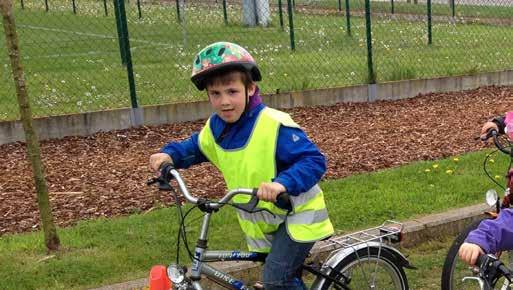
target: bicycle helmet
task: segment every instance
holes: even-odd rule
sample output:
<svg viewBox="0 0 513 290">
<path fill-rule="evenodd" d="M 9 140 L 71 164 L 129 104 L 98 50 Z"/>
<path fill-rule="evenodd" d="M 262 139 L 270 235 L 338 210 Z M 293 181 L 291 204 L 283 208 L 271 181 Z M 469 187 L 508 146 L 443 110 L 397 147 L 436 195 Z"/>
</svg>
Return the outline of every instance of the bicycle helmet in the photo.
<svg viewBox="0 0 513 290">
<path fill-rule="evenodd" d="M 196 56 L 194 60 L 191 79 L 199 90 L 205 90 L 205 81 L 212 73 L 222 69 L 238 68 L 249 72 L 253 81 L 261 81 L 261 74 L 253 57 L 242 47 L 236 44 L 228 42 L 216 42 L 202 49 Z"/>
</svg>

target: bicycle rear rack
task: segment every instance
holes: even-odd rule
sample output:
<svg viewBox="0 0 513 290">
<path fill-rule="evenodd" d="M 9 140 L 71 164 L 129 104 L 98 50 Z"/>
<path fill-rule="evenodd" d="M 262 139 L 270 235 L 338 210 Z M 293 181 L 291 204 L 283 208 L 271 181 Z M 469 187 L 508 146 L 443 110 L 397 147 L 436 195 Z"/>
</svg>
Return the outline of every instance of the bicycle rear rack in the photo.
<svg viewBox="0 0 513 290">
<path fill-rule="evenodd" d="M 403 224 L 392 220 L 387 220 L 381 225 L 341 236 L 335 236 L 327 240 L 319 242 L 315 248 L 315 252 L 325 252 L 354 247 L 369 242 L 377 242 L 389 244 L 392 243 L 396 243 L 400 241 L 400 236 L 403 228 Z"/>
</svg>

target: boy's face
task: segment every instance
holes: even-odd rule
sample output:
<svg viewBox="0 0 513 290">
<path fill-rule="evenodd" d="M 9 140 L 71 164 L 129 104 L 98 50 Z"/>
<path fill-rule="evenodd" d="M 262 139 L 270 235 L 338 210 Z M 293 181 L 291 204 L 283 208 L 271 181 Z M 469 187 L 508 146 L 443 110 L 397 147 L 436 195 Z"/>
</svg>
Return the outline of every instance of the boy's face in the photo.
<svg viewBox="0 0 513 290">
<path fill-rule="evenodd" d="M 245 109 L 246 101 L 245 87 L 242 81 L 238 78 L 232 78 L 225 82 L 216 82 L 206 87 L 210 102 L 215 111 L 221 119 L 228 123 L 234 123 L 240 118 Z M 254 95 L 256 87 L 253 83 L 248 86 L 248 96 Z"/>
</svg>

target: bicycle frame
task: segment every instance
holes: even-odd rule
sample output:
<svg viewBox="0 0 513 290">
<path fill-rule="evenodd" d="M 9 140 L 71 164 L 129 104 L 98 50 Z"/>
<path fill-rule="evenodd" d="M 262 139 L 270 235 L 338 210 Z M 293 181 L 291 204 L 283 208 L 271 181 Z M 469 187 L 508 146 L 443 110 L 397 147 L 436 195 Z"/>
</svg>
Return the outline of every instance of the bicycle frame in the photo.
<svg viewBox="0 0 513 290">
<path fill-rule="evenodd" d="M 200 234 L 194 253 L 194 259 L 192 265 L 190 279 L 195 290 L 203 290 L 199 282 L 202 274 L 229 289 L 250 289 L 243 282 L 235 278 L 224 272 L 220 271 L 209 265 L 205 262 L 226 261 L 264 261 L 267 254 L 234 250 L 233 251 L 225 250 L 218 250 L 212 251 L 206 250 L 207 246 L 207 239 L 211 213 L 205 213 Z"/>
<path fill-rule="evenodd" d="M 329 279 L 333 281 L 329 276 L 335 265 L 352 253 L 364 248 L 376 248 L 380 251 L 388 251 L 394 254 L 406 268 L 412 268 L 404 255 L 394 248 L 386 244 L 386 242 L 398 242 L 400 233 L 402 229 L 402 225 L 393 221 L 387 221 L 383 225 L 339 237 L 335 237 L 324 241 L 318 250 L 329 249 L 332 255 L 320 266 L 320 272 L 307 266 L 304 268 L 320 278 L 314 283 L 310 289 L 315 290 L 320 289 L 325 281 Z M 205 213 L 200 233 L 194 253 L 194 259 L 192 265 L 190 278 L 192 286 L 197 290 L 203 290 L 200 281 L 203 275 L 213 280 L 228 289 L 250 289 L 244 282 L 207 264 L 208 262 L 225 261 L 244 261 L 263 262 L 267 254 L 255 252 L 232 250 L 207 250 L 208 232 L 211 217 L 212 213 Z"/>
</svg>

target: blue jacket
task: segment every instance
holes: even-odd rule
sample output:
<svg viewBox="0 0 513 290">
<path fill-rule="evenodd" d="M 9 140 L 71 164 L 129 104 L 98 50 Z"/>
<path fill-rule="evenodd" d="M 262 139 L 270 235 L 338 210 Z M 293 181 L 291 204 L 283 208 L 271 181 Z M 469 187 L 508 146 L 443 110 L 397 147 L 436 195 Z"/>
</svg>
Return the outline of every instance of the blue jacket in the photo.
<svg viewBox="0 0 513 290">
<path fill-rule="evenodd" d="M 280 183 L 286 188 L 289 194 L 296 195 L 307 191 L 319 181 L 326 170 L 326 161 L 324 156 L 319 150 L 316 145 L 312 143 L 301 129 L 281 126 L 279 130 L 276 152 L 276 156 L 277 176 L 273 181 Z M 224 149 L 235 149 L 243 147 L 250 136 L 260 111 L 266 106 L 259 102 L 258 104 L 254 104 L 248 112 L 243 114 L 239 120 L 232 124 L 228 124 L 221 119 L 216 113 L 211 116 L 211 129 L 218 144 Z M 174 164 L 176 168 L 187 168 L 195 164 L 208 161 L 199 149 L 198 140 L 199 133 L 194 133 L 191 137 L 181 142 L 173 142 L 169 143 L 162 148 L 161 152 L 166 153 L 172 157 Z"/>
<path fill-rule="evenodd" d="M 482 221 L 476 230 L 470 232 L 465 242 L 467 242 L 479 245 L 486 253 L 495 253 L 499 251 L 509 250 L 513 250 L 513 209 L 502 209 L 498 218 L 493 220 L 489 219 Z"/>
</svg>

